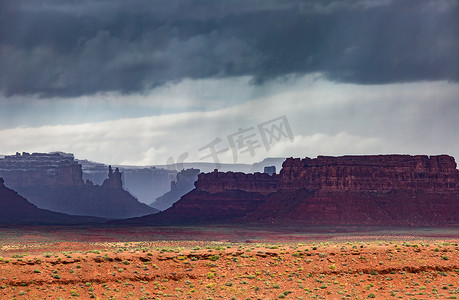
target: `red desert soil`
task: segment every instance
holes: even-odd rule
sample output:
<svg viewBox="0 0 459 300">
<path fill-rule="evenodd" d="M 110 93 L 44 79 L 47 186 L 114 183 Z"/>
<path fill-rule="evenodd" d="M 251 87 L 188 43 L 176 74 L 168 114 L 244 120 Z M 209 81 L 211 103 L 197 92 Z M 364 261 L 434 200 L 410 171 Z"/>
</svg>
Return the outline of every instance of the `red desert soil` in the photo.
<svg viewBox="0 0 459 300">
<path fill-rule="evenodd" d="M 242 243 L 199 241 L 99 242 L 85 243 L 78 242 L 44 243 L 25 245 L 3 242 L 0 251 L 0 299 L 202 299 L 370 299 L 456 299 L 459 293 L 459 249 L 457 239 L 443 240 L 424 239 L 406 242 L 400 241 L 332 242 Z"/>
</svg>

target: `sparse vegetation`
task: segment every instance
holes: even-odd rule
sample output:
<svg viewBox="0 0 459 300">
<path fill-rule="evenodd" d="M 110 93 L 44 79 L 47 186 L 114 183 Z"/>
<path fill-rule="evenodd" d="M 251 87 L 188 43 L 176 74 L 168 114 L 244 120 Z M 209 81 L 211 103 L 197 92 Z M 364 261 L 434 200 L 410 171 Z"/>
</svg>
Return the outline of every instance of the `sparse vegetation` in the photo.
<svg viewBox="0 0 459 300">
<path fill-rule="evenodd" d="M 251 299 L 332 299 L 373 298 L 394 299 L 406 297 L 414 299 L 417 295 L 423 299 L 454 299 L 459 290 L 455 285 L 459 271 L 450 266 L 457 266 L 458 250 L 456 241 L 423 243 L 423 241 L 394 243 L 389 241 L 344 242 L 284 243 L 268 244 L 260 242 L 246 243 L 192 241 L 165 241 L 149 242 L 139 242 L 87 244 L 88 250 L 78 250 L 82 245 L 63 251 L 43 247 L 47 252 L 27 254 L 25 248 L 7 252 L 1 252 L 0 273 L 9 270 L 13 276 L 8 275 L 0 287 L 6 294 L 31 298 L 55 298 L 60 297 L 116 299 L 120 298 L 153 299 L 177 298 L 182 299 L 216 299 L 220 298 Z M 52 277 L 52 281 L 42 281 L 43 275 Z M 436 271 L 435 264 L 443 266 Z"/>
</svg>

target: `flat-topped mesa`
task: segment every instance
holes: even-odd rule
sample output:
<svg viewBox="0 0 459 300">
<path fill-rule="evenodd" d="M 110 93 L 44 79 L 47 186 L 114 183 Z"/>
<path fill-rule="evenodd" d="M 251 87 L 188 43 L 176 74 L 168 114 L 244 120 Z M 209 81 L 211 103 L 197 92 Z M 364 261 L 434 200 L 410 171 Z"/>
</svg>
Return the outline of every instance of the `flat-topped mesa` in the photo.
<svg viewBox="0 0 459 300">
<path fill-rule="evenodd" d="M 288 190 L 302 188 L 314 190 L 382 191 L 393 190 L 419 190 L 440 192 L 445 191 L 457 191 L 459 187 L 459 170 L 453 157 L 446 155 L 433 156 L 419 155 L 415 156 L 407 155 L 369 155 L 367 156 L 344 156 L 340 157 L 320 156 L 314 159 L 308 158 L 301 159 L 297 158 L 289 158 L 283 163 L 283 167 L 280 173 L 280 179 L 279 188 Z"/>
<path fill-rule="evenodd" d="M 15 187 L 42 186 L 79 186 L 84 185 L 82 178 L 82 169 L 80 164 L 74 159 L 73 155 L 59 152 L 46 154 L 47 153 L 28 153 L 24 152 L 21 154 L 16 152 L 16 155 L 6 156 L 0 160 L 0 174 L 5 180 L 8 186 Z"/>
<path fill-rule="evenodd" d="M 218 170 L 214 170 L 214 172 L 208 173 L 202 173 L 198 175 L 198 180 L 194 183 L 197 190 L 205 191 L 213 194 L 230 190 L 239 190 L 247 192 L 257 192 L 261 194 L 268 194 L 278 190 L 279 175 L 277 174 L 270 175 L 263 173 L 258 173 L 248 174 L 240 172 L 218 172 Z"/>
</svg>

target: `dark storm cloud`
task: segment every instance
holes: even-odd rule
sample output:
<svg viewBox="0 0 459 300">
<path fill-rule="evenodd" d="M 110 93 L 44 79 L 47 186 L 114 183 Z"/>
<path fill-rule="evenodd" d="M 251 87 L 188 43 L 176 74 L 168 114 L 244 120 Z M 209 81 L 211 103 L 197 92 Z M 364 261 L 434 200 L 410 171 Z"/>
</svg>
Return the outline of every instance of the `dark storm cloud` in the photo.
<svg viewBox="0 0 459 300">
<path fill-rule="evenodd" d="M 107 91 L 116 91 L 125 93 L 143 91 L 170 81 L 178 81 L 184 78 L 201 78 L 249 75 L 258 83 L 287 74 L 321 72 L 333 80 L 360 83 L 383 83 L 425 80 L 446 80 L 457 81 L 459 77 L 459 1 L 422 0 L 376 1 L 371 0 L 337 1 L 324 1 L 246 0 L 242 1 L 184 0 L 153 1 L 91 0 L 50 0 L 32 1 L 0 0 L 0 90 L 7 95 L 22 94 L 38 94 L 42 96 L 75 96 Z"/>
</svg>

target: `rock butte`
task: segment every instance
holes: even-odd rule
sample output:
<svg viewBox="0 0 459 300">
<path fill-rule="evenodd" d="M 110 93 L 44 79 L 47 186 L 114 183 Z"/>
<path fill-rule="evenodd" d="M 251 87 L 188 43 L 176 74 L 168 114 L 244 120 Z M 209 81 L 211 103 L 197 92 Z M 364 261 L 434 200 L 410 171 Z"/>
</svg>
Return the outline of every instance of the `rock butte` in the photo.
<svg viewBox="0 0 459 300">
<path fill-rule="evenodd" d="M 344 156 L 340 157 L 320 156 L 316 158 L 289 158 L 284 161 L 280 174 L 271 175 L 258 173 L 251 174 L 215 171 L 211 173 L 200 173 L 194 190 L 185 195 L 169 209 L 157 215 L 132 219 L 125 222 L 136 224 L 150 224 L 174 222 L 189 222 L 227 220 L 232 219 L 238 222 L 257 223 L 331 225 L 457 225 L 459 221 L 459 172 L 453 157 L 446 155 L 433 156 L 417 155 L 378 155 L 374 156 Z"/>
</svg>

